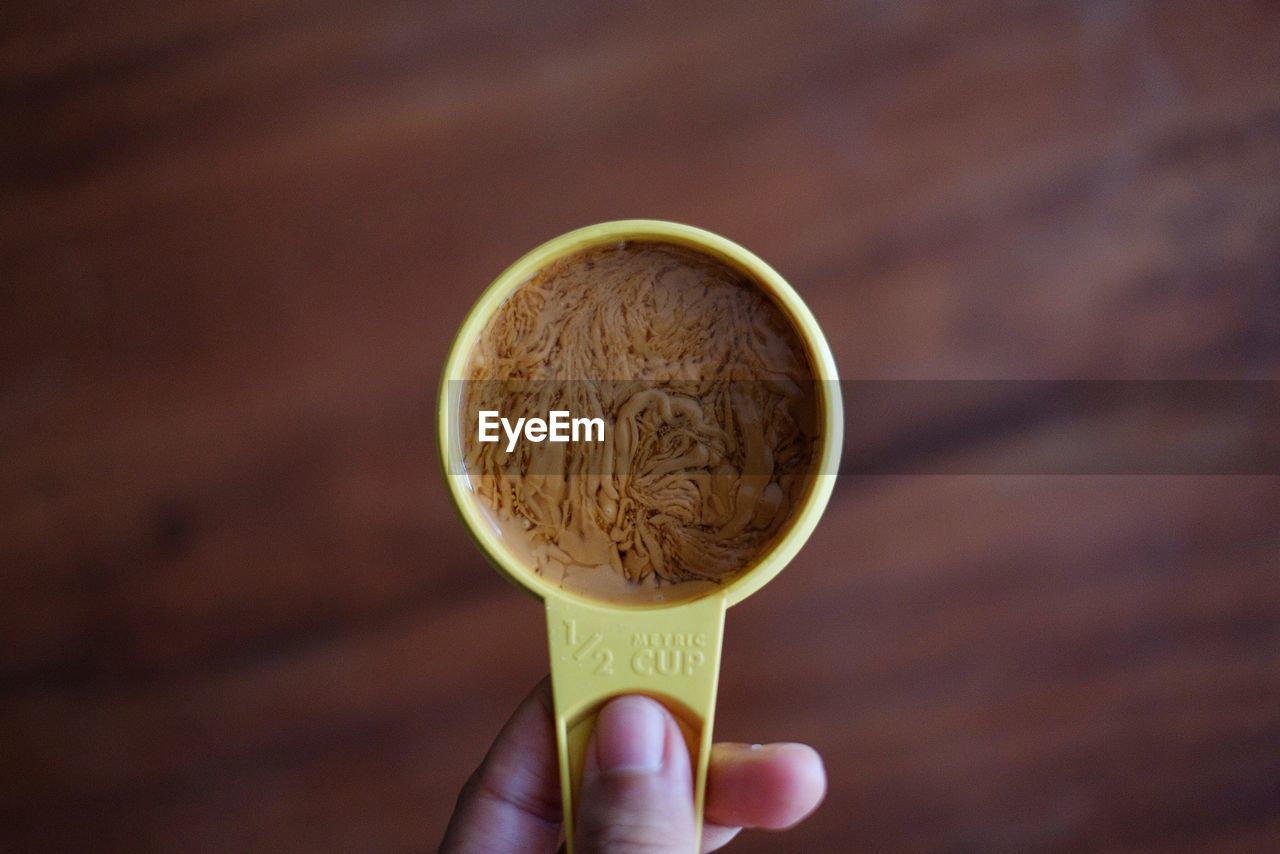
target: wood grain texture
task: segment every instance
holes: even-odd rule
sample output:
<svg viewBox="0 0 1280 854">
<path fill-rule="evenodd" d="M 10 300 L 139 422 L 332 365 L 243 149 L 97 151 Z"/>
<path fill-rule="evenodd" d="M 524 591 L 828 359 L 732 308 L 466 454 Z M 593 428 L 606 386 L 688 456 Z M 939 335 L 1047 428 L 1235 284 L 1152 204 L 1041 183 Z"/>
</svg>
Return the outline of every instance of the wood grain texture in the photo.
<svg viewBox="0 0 1280 854">
<path fill-rule="evenodd" d="M 46 4 L 15 0 L 0 12 L 0 849 L 19 851 L 396 851 L 433 849 L 461 784 L 514 704 L 545 669 L 540 608 L 485 566 L 448 506 L 434 453 L 434 391 L 448 339 L 479 290 L 513 258 L 579 224 L 639 215 L 687 221 L 738 239 L 787 275 L 825 327 L 843 375 L 855 378 L 1277 378 L 1280 341 L 1280 11 L 1273 2 L 534 3 L 247 0 Z M 717 731 L 727 740 L 810 740 L 826 755 L 832 790 L 816 816 L 787 835 L 744 834 L 732 851 L 1258 851 L 1280 844 L 1280 477 L 937 476 L 843 477 L 824 523 L 790 569 L 730 614 Z M 977 436 L 955 452 L 1001 457 L 1009 437 Z"/>
</svg>

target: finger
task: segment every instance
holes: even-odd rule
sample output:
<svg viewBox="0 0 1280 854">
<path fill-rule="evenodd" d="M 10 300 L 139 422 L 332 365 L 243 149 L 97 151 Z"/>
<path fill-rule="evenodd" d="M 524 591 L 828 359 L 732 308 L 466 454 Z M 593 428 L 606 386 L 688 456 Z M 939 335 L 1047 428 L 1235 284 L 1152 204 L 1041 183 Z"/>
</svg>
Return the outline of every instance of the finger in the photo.
<svg viewBox="0 0 1280 854">
<path fill-rule="evenodd" d="M 742 831 L 743 827 L 727 827 L 714 824 L 704 823 L 701 839 L 701 846 L 700 851 L 704 854 L 718 850 L 732 840 Z"/>
<path fill-rule="evenodd" d="M 787 743 L 759 746 L 723 743 L 713 746 L 708 774 L 703 850 L 710 851 L 725 844 L 743 827 L 781 829 L 793 826 L 807 816 L 818 806 L 826 792 L 826 775 L 821 759 L 813 749 L 805 745 Z"/>
<path fill-rule="evenodd" d="M 554 851 L 559 840 L 562 815 L 549 680 L 543 679 L 516 710 L 500 733 L 478 769 L 463 788 L 440 850 L 446 852 L 500 851 L 541 853 Z"/>
<path fill-rule="evenodd" d="M 675 720 L 660 703 L 643 696 L 624 696 L 611 701 L 601 709 L 586 755 L 575 827 L 576 845 L 582 852 L 693 851 L 696 840 L 692 802 L 692 776 L 687 748 Z"/>
</svg>

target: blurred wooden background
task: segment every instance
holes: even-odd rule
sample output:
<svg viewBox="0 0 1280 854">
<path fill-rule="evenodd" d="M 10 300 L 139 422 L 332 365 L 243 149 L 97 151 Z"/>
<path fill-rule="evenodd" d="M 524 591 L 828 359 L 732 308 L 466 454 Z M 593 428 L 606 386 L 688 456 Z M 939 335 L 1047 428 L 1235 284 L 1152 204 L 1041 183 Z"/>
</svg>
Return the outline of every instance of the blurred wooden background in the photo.
<svg viewBox="0 0 1280 854">
<path fill-rule="evenodd" d="M 1273 2 L 540 3 L 247 0 L 52 4 L 13 0 L 0 13 L 0 849 L 14 851 L 408 851 L 434 848 L 458 789 L 508 712 L 545 668 L 541 610 L 482 563 L 445 500 L 434 451 L 434 391 L 448 338 L 477 294 L 504 265 L 546 238 L 593 221 L 645 215 L 695 223 L 743 242 L 788 276 L 824 325 L 844 375 L 855 378 L 1277 377 L 1280 366 L 1280 8 Z M 844 477 L 821 528 L 789 571 L 730 614 L 717 734 L 729 740 L 809 740 L 828 760 L 831 794 L 810 822 L 785 835 L 745 834 L 735 851 L 1274 851 L 1280 835 L 1280 477 L 979 476 Z M 956 452 L 1000 456 L 1005 438 L 978 436 Z"/>
</svg>

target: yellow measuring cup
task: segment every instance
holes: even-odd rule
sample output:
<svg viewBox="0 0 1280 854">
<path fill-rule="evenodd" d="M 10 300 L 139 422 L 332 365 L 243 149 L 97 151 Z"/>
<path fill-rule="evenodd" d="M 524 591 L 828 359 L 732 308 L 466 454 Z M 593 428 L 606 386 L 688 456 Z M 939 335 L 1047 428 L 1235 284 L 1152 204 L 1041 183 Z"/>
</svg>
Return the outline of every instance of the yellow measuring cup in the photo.
<svg viewBox="0 0 1280 854">
<path fill-rule="evenodd" d="M 608 699 L 625 694 L 646 694 L 664 704 L 681 724 L 694 772 L 694 809 L 700 833 L 726 608 L 754 593 L 789 563 L 816 526 L 833 489 L 844 428 L 835 362 L 818 324 L 799 297 L 779 274 L 748 250 L 711 232 L 675 223 L 652 220 L 626 220 L 590 226 L 562 235 L 529 252 L 496 278 L 467 315 L 447 357 L 440 391 L 438 437 L 450 497 L 480 549 L 505 577 L 545 602 L 566 839 L 573 851 L 574 808 L 586 749 L 598 710 Z M 809 489 L 789 516 L 784 530 L 744 571 L 689 598 L 631 603 L 604 600 L 567 589 L 537 572 L 527 557 L 514 550 L 478 503 L 465 463 L 463 430 L 475 429 L 462 411 L 462 393 L 474 347 L 492 317 L 515 290 L 553 262 L 589 248 L 621 241 L 652 241 L 686 247 L 719 260 L 746 275 L 779 307 L 805 349 L 814 377 L 818 434 L 813 450 Z"/>
</svg>

